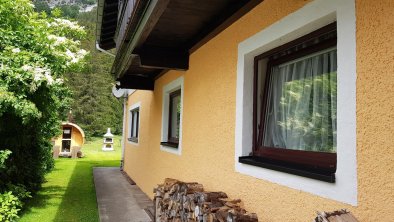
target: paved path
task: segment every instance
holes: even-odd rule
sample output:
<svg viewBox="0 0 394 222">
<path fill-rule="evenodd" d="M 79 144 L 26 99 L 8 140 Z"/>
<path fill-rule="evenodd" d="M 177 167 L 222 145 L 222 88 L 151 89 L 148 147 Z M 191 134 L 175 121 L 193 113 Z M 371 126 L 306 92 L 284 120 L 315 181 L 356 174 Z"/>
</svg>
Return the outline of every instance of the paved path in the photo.
<svg viewBox="0 0 394 222">
<path fill-rule="evenodd" d="M 131 185 L 122 174 L 118 168 L 108 167 L 96 167 L 93 169 L 94 181 L 95 185 L 100 218 L 100 222 L 150 222 L 151 220 L 147 213 L 143 210 L 149 206 L 152 206 L 152 201 L 135 185 Z"/>
</svg>

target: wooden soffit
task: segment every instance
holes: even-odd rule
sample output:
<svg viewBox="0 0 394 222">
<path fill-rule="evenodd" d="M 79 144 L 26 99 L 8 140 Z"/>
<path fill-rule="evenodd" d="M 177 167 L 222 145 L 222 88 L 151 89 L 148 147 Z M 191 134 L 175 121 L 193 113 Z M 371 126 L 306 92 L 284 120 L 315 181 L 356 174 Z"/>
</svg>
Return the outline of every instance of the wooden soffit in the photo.
<svg viewBox="0 0 394 222">
<path fill-rule="evenodd" d="M 114 37 L 116 32 L 117 25 L 118 11 L 118 0 L 98 0 L 97 14 L 96 35 L 96 40 L 98 45 L 103 49 L 107 50 L 111 49 L 115 47 L 115 41 Z"/>
<path fill-rule="evenodd" d="M 261 0 L 157 0 L 152 1 L 143 8 L 144 13 L 133 12 L 134 15 L 142 15 L 132 17 L 124 36 L 120 38 L 122 42 L 117 42 L 117 53 L 112 70 L 116 75 L 121 83 L 120 88 L 151 89 L 154 84 L 147 84 L 150 80 L 152 82 L 162 74 L 169 70 L 187 70 L 189 67 L 189 55 L 207 42 L 261 2 Z M 133 80 L 136 83 L 125 83 Z"/>
</svg>

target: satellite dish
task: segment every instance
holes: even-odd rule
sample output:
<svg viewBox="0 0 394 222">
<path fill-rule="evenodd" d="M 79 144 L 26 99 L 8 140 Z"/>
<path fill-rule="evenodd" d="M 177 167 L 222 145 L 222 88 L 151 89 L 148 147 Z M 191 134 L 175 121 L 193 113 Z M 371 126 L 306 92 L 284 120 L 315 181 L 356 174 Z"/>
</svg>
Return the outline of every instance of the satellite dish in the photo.
<svg viewBox="0 0 394 222">
<path fill-rule="evenodd" d="M 125 97 L 128 95 L 128 89 L 123 89 L 121 88 L 117 89 L 115 84 L 112 89 L 112 94 L 116 97 L 118 98 Z"/>
</svg>

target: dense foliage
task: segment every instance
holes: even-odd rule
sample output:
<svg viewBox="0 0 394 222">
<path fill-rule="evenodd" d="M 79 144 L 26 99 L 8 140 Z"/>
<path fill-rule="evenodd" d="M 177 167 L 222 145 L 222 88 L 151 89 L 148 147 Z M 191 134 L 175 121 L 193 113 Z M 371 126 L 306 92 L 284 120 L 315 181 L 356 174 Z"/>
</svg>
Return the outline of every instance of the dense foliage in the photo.
<svg viewBox="0 0 394 222">
<path fill-rule="evenodd" d="M 76 19 L 75 18 L 78 16 L 80 8 L 78 5 L 63 5 L 56 7 L 61 10 L 64 17 L 72 18 Z"/>
<path fill-rule="evenodd" d="M 121 101 L 112 96 L 111 92 L 111 88 L 114 83 L 114 78 L 109 73 L 113 62 L 113 58 L 96 50 L 95 47 L 95 42 L 97 11 L 95 8 L 89 12 L 79 12 L 79 7 L 84 7 L 96 3 L 96 0 L 74 0 L 72 5 L 64 5 L 58 4 L 52 11 L 52 15 L 56 14 L 60 16 L 71 18 L 76 18 L 79 23 L 84 26 L 88 37 L 81 42 L 83 48 L 91 52 L 86 59 L 87 62 L 83 70 L 76 72 L 70 72 L 65 75 L 65 84 L 71 89 L 73 100 L 71 104 L 72 112 L 72 121 L 82 127 L 88 139 L 92 136 L 101 136 L 105 133 L 108 126 L 114 134 L 120 134 L 122 129 L 122 106 Z M 37 12 L 46 11 L 46 7 L 42 7 L 41 4 L 48 6 L 47 0 L 34 0 Z"/>
<path fill-rule="evenodd" d="M 90 52 L 86 59 L 87 63 L 84 69 L 80 72 L 71 72 L 67 74 L 66 83 L 73 92 L 73 102 L 71 105 L 73 113 L 73 119 L 85 132 L 87 137 L 96 136 L 101 136 L 105 133 L 107 128 L 110 127 L 112 132 L 116 134 L 120 134 L 122 129 L 122 100 L 118 100 L 112 95 L 111 90 L 114 83 L 114 78 L 109 74 L 113 61 L 113 57 L 107 55 L 95 49 L 95 38 L 96 18 L 97 10 L 79 14 L 78 18 L 78 22 L 85 27 L 87 34 L 87 38 L 82 43 L 82 47 Z"/>
<path fill-rule="evenodd" d="M 51 8 L 49 6 L 48 2 L 44 0 L 34 0 L 33 3 L 35 7 L 35 10 L 39 12 L 45 12 L 46 14 L 50 14 L 51 12 Z"/>
<path fill-rule="evenodd" d="M 0 150 L 8 150 L 12 152 L 5 161 L 5 167 L 0 169 L 0 192 L 6 200 L 10 200 L 9 192 L 20 200 L 39 188 L 44 179 L 44 174 L 53 167 L 53 160 L 51 156 L 52 146 L 50 142 L 51 138 L 59 134 L 59 127 L 62 113 L 69 109 L 70 93 L 63 81 L 64 73 L 81 69 L 87 51 L 80 49 L 80 39 L 84 37 L 86 33 L 77 23 L 56 17 L 47 18 L 45 14 L 39 14 L 33 11 L 33 6 L 29 0 L 1 0 L 0 6 Z"/>
<path fill-rule="evenodd" d="M 64 17 L 76 19 L 79 14 L 80 10 L 84 9 L 88 6 L 90 6 L 96 3 L 96 0 L 65 0 L 57 1 L 51 0 L 53 1 L 45 0 L 33 0 L 33 3 L 35 6 L 36 11 L 41 12 L 45 12 L 49 15 L 51 11 L 51 7 L 54 9 L 58 9 L 62 12 L 62 16 Z M 51 2 L 52 7 L 47 3 Z"/>
</svg>

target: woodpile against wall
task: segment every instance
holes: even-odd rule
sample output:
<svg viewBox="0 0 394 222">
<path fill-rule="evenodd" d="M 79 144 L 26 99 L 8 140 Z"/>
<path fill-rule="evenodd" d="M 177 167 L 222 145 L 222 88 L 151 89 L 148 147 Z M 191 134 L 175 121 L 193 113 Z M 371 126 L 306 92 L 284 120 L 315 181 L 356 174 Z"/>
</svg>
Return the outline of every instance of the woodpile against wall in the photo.
<svg viewBox="0 0 394 222">
<path fill-rule="evenodd" d="M 154 190 L 155 194 L 155 221 L 158 222 L 220 222 L 258 222 L 257 214 L 249 213 L 244 209 L 242 201 L 238 199 L 232 200 L 223 192 L 210 192 L 204 191 L 203 185 L 198 183 L 187 183 L 168 178 Z"/>
</svg>

